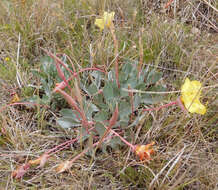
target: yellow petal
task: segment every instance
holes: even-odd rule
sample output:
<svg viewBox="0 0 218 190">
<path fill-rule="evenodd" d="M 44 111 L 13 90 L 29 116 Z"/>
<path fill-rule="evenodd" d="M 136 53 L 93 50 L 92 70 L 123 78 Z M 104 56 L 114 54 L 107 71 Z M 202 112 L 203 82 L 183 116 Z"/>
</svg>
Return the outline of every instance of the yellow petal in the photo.
<svg viewBox="0 0 218 190">
<path fill-rule="evenodd" d="M 204 115 L 205 114 L 207 109 L 206 108 L 203 104 L 200 104 L 199 107 L 198 112 L 195 113 L 198 113 L 202 115 Z"/>
<path fill-rule="evenodd" d="M 96 19 L 95 22 L 96 27 L 97 25 L 102 31 L 104 28 L 104 23 L 103 19 Z"/>
<path fill-rule="evenodd" d="M 185 82 L 182 86 L 181 89 L 182 93 L 186 92 L 189 88 L 190 84 L 190 81 L 188 77 L 187 79 L 186 77 Z"/>
<path fill-rule="evenodd" d="M 197 101 L 191 102 L 188 104 L 184 106 L 187 108 L 190 113 L 197 113 L 203 115 L 206 113 L 206 107 L 202 104 L 201 104 L 199 100 L 195 100 Z"/>
<path fill-rule="evenodd" d="M 194 113 L 205 114 L 206 112 L 206 108 L 202 103 L 201 105 L 199 98 L 200 100 L 201 88 L 202 84 L 198 81 L 194 80 L 195 81 L 191 81 L 187 78 L 186 77 L 185 83 L 182 85 L 181 90 L 181 99 L 184 104 L 186 108 L 189 112 Z"/>
<path fill-rule="evenodd" d="M 182 97 L 186 98 L 184 97 L 186 97 L 194 99 L 195 98 L 200 98 L 201 88 L 201 83 L 198 81 L 190 81 L 187 77 L 185 81 L 186 82 L 182 85 L 181 89 Z"/>
<path fill-rule="evenodd" d="M 107 13 L 109 12 L 104 12 L 104 24 L 109 28 L 110 27 L 112 22 L 114 19 L 115 12 Z"/>
<path fill-rule="evenodd" d="M 96 25 L 102 30 L 103 30 L 105 26 L 109 28 L 111 25 L 114 19 L 115 12 L 110 12 L 112 13 L 106 12 L 104 12 L 104 14 L 101 19 L 96 19 L 95 21 L 95 25 Z"/>
</svg>

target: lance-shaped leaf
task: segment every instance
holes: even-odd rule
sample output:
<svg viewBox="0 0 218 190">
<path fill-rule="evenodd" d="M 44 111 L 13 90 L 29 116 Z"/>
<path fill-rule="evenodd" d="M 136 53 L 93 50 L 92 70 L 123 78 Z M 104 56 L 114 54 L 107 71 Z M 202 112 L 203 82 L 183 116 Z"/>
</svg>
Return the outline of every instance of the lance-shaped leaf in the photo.
<svg viewBox="0 0 218 190">
<path fill-rule="evenodd" d="M 81 92 L 79 87 L 78 82 L 76 79 L 74 83 L 75 89 L 75 96 L 77 100 L 80 105 L 81 111 L 83 111 L 83 102 Z"/>
<path fill-rule="evenodd" d="M 77 112 L 79 112 L 82 117 L 82 114 L 78 106 L 77 105 L 76 101 L 68 94 L 64 91 L 60 89 L 57 89 L 57 92 L 61 93 L 70 106 L 74 108 Z"/>
<path fill-rule="evenodd" d="M 70 90 L 71 90 L 71 88 L 65 76 L 64 75 L 63 71 L 61 69 L 60 65 L 61 65 L 67 70 L 71 73 L 74 74 L 61 60 L 62 59 L 60 59 L 56 56 L 50 52 L 42 48 L 49 56 L 55 60 L 56 64 L 55 63 L 56 67 L 56 68 L 58 72 L 59 77 L 65 82 Z"/>
<path fill-rule="evenodd" d="M 70 105 L 79 113 L 82 119 L 82 124 L 86 127 L 88 127 L 89 123 L 87 120 L 87 119 L 83 111 L 81 111 L 79 107 L 77 105 L 76 101 L 68 94 L 64 91 L 60 90 L 62 89 L 57 89 L 57 92 L 61 93 L 64 97 L 65 99 L 69 104 Z"/>
<path fill-rule="evenodd" d="M 118 105 L 116 105 L 116 107 L 112 116 L 110 120 L 109 121 L 109 127 L 111 127 L 115 125 L 118 119 L 119 112 L 118 107 Z"/>
</svg>

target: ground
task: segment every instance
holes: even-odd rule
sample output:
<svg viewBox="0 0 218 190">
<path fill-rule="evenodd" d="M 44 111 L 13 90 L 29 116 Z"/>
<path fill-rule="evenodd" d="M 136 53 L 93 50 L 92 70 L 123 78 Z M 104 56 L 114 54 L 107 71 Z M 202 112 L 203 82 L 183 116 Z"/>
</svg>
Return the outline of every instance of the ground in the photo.
<svg viewBox="0 0 218 190">
<path fill-rule="evenodd" d="M 196 190 L 205 189 L 212 190 L 217 188 L 217 175 L 218 171 L 217 160 L 217 102 L 218 22 L 218 3 L 214 0 L 173 1 L 161 0 L 142 1 L 132 0 L 121 1 L 115 0 L 94 0 L 90 1 L 80 0 L 56 0 L 52 1 L 32 0 L 1 0 L 0 5 L 0 83 L 2 87 L 0 91 L 0 189 L 137 189 Z M 118 46 L 119 68 L 121 69 L 126 60 L 142 62 L 143 66 L 155 69 L 163 75 L 159 83 L 164 85 L 168 91 L 173 93 L 166 94 L 161 102 L 150 105 L 145 105 L 146 108 L 158 107 L 176 99 L 181 95 L 172 91 L 179 91 L 186 78 L 200 81 L 203 86 L 201 97 L 201 102 L 208 108 L 205 115 L 187 113 L 177 106 L 173 106 L 154 111 L 147 112 L 135 128 L 126 127 L 124 138 L 135 144 L 145 144 L 155 142 L 154 148 L 155 153 L 149 162 L 143 162 L 124 144 L 113 150 L 110 146 L 104 151 L 100 148 L 94 153 L 86 154 L 78 159 L 68 171 L 58 174 L 55 169 L 61 162 L 72 158 L 81 152 L 85 146 L 80 143 L 75 143 L 50 157 L 44 167 L 31 167 L 24 176 L 19 179 L 13 178 L 12 173 L 20 165 L 37 158 L 50 149 L 68 140 L 75 138 L 78 131 L 61 128 L 56 121 L 60 116 L 60 110 L 68 104 L 59 98 L 56 102 L 48 102 L 42 103 L 50 106 L 49 108 L 24 104 L 20 105 L 8 105 L 19 101 L 15 98 L 15 94 L 19 96 L 20 102 L 29 102 L 33 96 L 42 97 L 46 90 L 40 89 L 42 85 L 41 75 L 34 75 L 32 71 L 38 71 L 46 54 L 43 48 L 55 54 L 67 54 L 78 69 L 95 66 L 101 69 L 109 70 L 114 63 L 114 41 L 108 30 L 100 31 L 95 24 L 95 19 L 100 17 L 104 11 L 115 11 L 114 25 Z"/>
</svg>

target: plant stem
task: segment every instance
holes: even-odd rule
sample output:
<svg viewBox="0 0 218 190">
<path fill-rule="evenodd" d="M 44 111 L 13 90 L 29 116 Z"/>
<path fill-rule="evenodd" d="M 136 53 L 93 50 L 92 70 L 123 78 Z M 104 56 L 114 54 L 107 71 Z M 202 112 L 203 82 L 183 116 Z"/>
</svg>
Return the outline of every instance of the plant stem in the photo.
<svg viewBox="0 0 218 190">
<path fill-rule="evenodd" d="M 178 106 L 178 100 L 174 101 L 169 103 L 156 108 L 150 108 L 141 110 L 144 111 L 156 111 L 160 109 L 165 108 L 170 106 L 175 105 L 177 104 Z"/>
<path fill-rule="evenodd" d="M 71 164 L 73 164 L 73 162 L 74 162 L 82 156 L 87 152 L 88 152 L 88 151 L 91 147 L 88 147 L 85 149 L 75 157 L 71 160 L 70 161 Z M 99 144 L 101 142 L 99 141 L 95 143 L 92 145 L 92 148 L 93 148 Z M 110 137 L 103 139 L 106 140 L 109 138 L 112 138 Z"/>
<path fill-rule="evenodd" d="M 71 160 L 70 161 L 72 165 L 73 163 L 74 162 L 82 156 L 87 152 L 89 152 L 87 151 L 91 148 L 89 147 L 88 147 L 79 154 Z M 97 142 L 92 145 L 93 148 L 99 144 L 99 142 Z"/>
<path fill-rule="evenodd" d="M 118 88 L 120 88 L 119 77 L 119 71 L 118 56 L 118 44 L 114 30 L 114 25 L 112 24 L 110 28 L 110 31 L 113 39 L 114 45 L 115 50 L 114 48 L 115 63 L 115 72 L 116 80 Z"/>
<path fill-rule="evenodd" d="M 134 145 L 130 143 L 121 136 L 116 132 L 112 129 L 110 129 L 110 130 L 113 134 L 121 139 L 121 141 L 122 141 L 126 144 L 134 151 L 135 149 L 135 145 Z M 107 128 L 106 126 L 105 128 Z"/>
<path fill-rule="evenodd" d="M 97 68 L 85 68 L 78 71 L 79 72 L 74 72 L 73 75 L 74 76 L 72 76 L 67 79 L 67 83 L 64 81 L 61 82 L 57 85 L 59 86 L 56 86 L 54 90 L 53 91 L 53 92 L 57 92 L 58 88 L 62 90 L 66 87 L 68 82 L 74 78 L 72 77 L 77 77 L 79 73 L 81 73 L 85 71 L 93 70 L 98 71 L 104 73 L 106 72 L 102 70 Z"/>
<path fill-rule="evenodd" d="M 77 138 L 73 139 L 72 139 L 65 142 L 59 145 L 58 145 L 51 149 L 46 152 L 46 154 L 53 154 L 63 149 L 63 147 L 65 148 L 71 144 L 77 141 L 79 139 Z M 62 148 L 60 148 L 61 146 Z"/>
<path fill-rule="evenodd" d="M 132 120 L 134 113 L 134 99 L 133 92 L 129 91 L 128 92 L 130 99 L 131 107 L 131 111 L 132 111 L 130 120 L 132 121 Z M 131 90 L 131 86 L 129 84 L 128 86 L 128 90 Z"/>
</svg>

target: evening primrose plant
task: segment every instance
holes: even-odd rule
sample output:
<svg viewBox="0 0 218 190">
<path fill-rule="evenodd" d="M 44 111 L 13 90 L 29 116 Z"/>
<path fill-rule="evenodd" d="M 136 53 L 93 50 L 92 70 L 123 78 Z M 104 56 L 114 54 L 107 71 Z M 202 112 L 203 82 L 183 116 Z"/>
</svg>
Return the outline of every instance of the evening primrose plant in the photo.
<svg viewBox="0 0 218 190">
<path fill-rule="evenodd" d="M 152 156 L 155 152 L 153 148 L 156 142 L 152 141 L 149 145 L 133 144 L 129 142 L 128 133 L 129 128 L 133 128 L 137 126 L 143 118 L 146 111 L 156 111 L 174 105 L 178 105 L 185 111 L 193 113 L 205 114 L 206 110 L 205 106 L 200 103 L 201 83 L 198 81 L 191 81 L 187 78 L 181 88 L 181 97 L 178 97 L 177 100 L 161 106 L 153 108 L 144 108 L 147 106 L 159 103 L 164 99 L 163 94 L 167 94 L 165 85 L 162 80 L 162 74 L 156 70 L 152 69 L 148 66 L 144 66 L 142 60 L 139 62 L 126 59 L 120 64 L 119 59 L 118 48 L 119 42 L 116 37 L 116 29 L 113 24 L 115 13 L 104 12 L 103 17 L 95 19 L 95 24 L 101 30 L 108 28 L 113 39 L 114 45 L 114 64 L 111 68 L 104 70 L 94 67 L 90 67 L 84 68 L 76 67 L 70 59 L 64 60 L 60 57 L 44 49 L 43 49 L 53 61 L 48 68 L 55 68 L 55 73 L 56 85 L 52 82 L 46 93 L 49 96 L 55 94 L 60 94 L 69 106 L 60 110 L 60 116 L 57 120 L 58 125 L 65 129 L 76 131 L 77 137 L 53 148 L 45 153 L 36 161 L 29 161 L 27 165 L 24 165 L 16 170 L 13 174 L 14 177 L 19 178 L 24 174 L 23 170 L 29 169 L 33 165 L 37 164 L 44 165 L 48 158 L 53 154 L 65 148 L 71 144 L 77 142 L 88 144 L 77 156 L 60 164 L 56 170 L 59 174 L 71 168 L 74 162 L 89 151 L 91 149 L 95 150 L 99 148 L 106 152 L 108 146 L 115 150 L 123 143 L 128 146 L 138 157 L 142 161 L 148 161 L 152 160 Z M 50 80 L 50 75 L 46 75 L 41 77 L 45 88 L 45 78 Z"/>
</svg>

